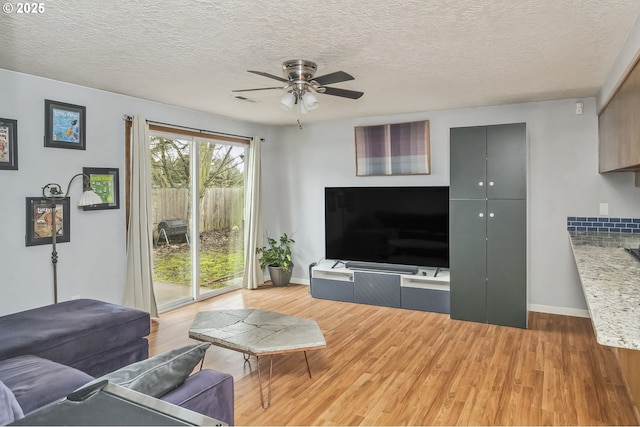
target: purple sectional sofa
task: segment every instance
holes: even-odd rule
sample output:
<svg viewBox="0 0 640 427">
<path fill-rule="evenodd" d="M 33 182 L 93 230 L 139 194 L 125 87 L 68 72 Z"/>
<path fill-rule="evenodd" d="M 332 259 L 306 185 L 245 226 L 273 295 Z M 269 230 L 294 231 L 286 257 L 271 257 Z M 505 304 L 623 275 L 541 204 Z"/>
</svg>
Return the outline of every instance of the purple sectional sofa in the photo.
<svg viewBox="0 0 640 427">
<path fill-rule="evenodd" d="M 142 311 L 90 299 L 79 299 L 50 305 L 0 317 L 0 360 L 23 355 L 32 355 L 47 359 L 75 368 L 95 377 L 99 376 L 148 357 L 148 343 L 146 337 L 150 332 L 150 315 Z"/>
<path fill-rule="evenodd" d="M 25 415 L 35 410 L 64 398 L 70 393 L 98 377 L 149 357 L 147 337 L 150 331 L 150 315 L 142 311 L 100 301 L 85 299 L 79 299 L 42 307 L 0 317 L 0 382 L 4 383 L 13 394 Z M 166 401 L 217 419 L 232 425 L 234 414 L 233 379 L 230 375 L 205 369 L 191 376 L 183 383 L 159 398 Z"/>
</svg>

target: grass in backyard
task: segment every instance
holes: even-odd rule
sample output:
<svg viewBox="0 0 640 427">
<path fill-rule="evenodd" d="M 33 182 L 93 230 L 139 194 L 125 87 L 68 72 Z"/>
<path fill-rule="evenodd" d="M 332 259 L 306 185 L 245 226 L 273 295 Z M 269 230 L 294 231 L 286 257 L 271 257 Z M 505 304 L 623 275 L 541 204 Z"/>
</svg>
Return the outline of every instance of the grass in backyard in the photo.
<svg viewBox="0 0 640 427">
<path fill-rule="evenodd" d="M 224 287 L 227 279 L 241 275 L 243 271 L 243 252 L 241 251 L 226 253 L 210 250 L 205 250 L 200 252 L 200 286 L 212 288 L 219 288 Z M 156 253 L 154 259 L 154 280 L 160 282 L 189 285 L 191 281 L 191 268 L 190 253 L 186 251 L 160 254 Z"/>
</svg>

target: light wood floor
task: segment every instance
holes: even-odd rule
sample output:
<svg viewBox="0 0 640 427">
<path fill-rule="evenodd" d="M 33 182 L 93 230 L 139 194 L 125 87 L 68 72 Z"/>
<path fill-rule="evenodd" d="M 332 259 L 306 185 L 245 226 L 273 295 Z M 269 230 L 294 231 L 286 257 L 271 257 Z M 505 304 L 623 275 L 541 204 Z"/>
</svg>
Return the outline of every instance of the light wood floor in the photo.
<svg viewBox="0 0 640 427">
<path fill-rule="evenodd" d="M 328 341 L 326 349 L 308 352 L 313 378 L 308 378 L 303 353 L 274 356 L 272 406 L 266 410 L 261 408 L 255 361 L 248 367 L 240 353 L 212 346 L 206 354 L 205 367 L 233 374 L 235 382 L 235 421 L 237 425 L 638 425 L 613 352 L 596 343 L 589 319 L 538 313 L 531 313 L 528 330 L 451 320 L 448 315 L 337 302 L 311 298 L 308 285 L 292 285 L 285 287 L 264 286 L 257 290 L 240 290 L 163 314 L 158 324 L 153 323 L 149 349 L 153 355 L 194 341 L 188 338 L 188 330 L 195 312 L 212 309 L 259 308 L 316 320 Z"/>
</svg>

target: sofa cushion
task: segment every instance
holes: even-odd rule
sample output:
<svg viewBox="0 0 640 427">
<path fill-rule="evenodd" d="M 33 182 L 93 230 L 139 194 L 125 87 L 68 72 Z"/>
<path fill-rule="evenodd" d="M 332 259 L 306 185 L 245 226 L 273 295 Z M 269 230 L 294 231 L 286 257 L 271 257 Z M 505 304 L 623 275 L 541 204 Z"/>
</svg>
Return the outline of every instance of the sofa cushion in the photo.
<svg viewBox="0 0 640 427">
<path fill-rule="evenodd" d="M 224 422 L 230 425 L 234 425 L 234 386 L 233 377 L 228 374 L 208 369 L 204 369 L 187 378 L 181 387 L 172 390 L 160 397 L 161 400 L 178 405 L 182 407 Z"/>
<path fill-rule="evenodd" d="M 110 382 L 154 397 L 160 396 L 177 387 L 183 383 L 197 365 L 201 362 L 210 343 L 202 343 L 182 347 L 160 354 L 146 360 L 140 361 L 98 378 L 95 382 L 106 379 Z"/>
<path fill-rule="evenodd" d="M 22 409 L 11 390 L 0 380 L 0 426 L 6 425 L 24 416 Z"/>
<path fill-rule="evenodd" d="M 141 338 L 118 347 L 109 349 L 101 353 L 95 354 L 87 358 L 77 361 L 70 365 L 68 365 L 87 373 L 93 377 L 97 377 L 114 371 L 120 368 L 142 360 L 146 360 L 149 355 L 149 347 L 148 342 L 145 338 Z"/>
<path fill-rule="evenodd" d="M 100 301 L 87 299 L 77 299 L 28 310 L 0 317 L 0 335 L 4 338 L 0 348 L 0 359 L 31 354 L 71 366 L 76 362 L 87 359 L 94 355 L 119 347 L 148 335 L 150 331 L 150 316 L 146 312 Z"/>
<path fill-rule="evenodd" d="M 61 399 L 93 379 L 94 378 L 81 371 L 40 357 L 27 355 L 28 356 L 20 356 L 0 361 L 0 379 L 12 392 L 25 414 L 29 413 L 43 406 Z"/>
</svg>

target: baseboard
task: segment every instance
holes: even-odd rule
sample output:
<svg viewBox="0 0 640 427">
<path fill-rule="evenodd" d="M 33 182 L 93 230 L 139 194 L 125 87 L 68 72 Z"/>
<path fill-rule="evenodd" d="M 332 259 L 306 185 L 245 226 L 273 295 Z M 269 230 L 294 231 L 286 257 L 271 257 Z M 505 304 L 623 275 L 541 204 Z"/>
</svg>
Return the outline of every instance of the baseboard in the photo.
<svg viewBox="0 0 640 427">
<path fill-rule="evenodd" d="M 310 286 L 310 280 L 307 278 L 300 278 L 292 277 L 290 281 L 291 284 L 297 284 Z M 263 279 L 265 283 L 271 280 L 269 274 L 265 274 Z"/>
<path fill-rule="evenodd" d="M 552 314 L 564 315 L 576 317 L 590 318 L 588 310 L 584 309 L 578 309 L 563 307 L 553 306 L 534 304 L 530 304 L 528 310 L 538 312 Z"/>
</svg>

